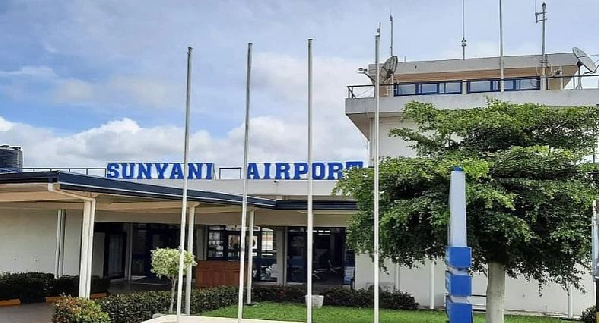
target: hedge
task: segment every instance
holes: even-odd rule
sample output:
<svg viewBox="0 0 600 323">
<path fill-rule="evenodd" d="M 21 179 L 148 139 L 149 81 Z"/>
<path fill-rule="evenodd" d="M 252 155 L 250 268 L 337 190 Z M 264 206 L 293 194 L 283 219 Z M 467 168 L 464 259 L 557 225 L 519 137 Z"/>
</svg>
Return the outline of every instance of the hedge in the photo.
<svg viewBox="0 0 600 323">
<path fill-rule="evenodd" d="M 78 296 L 79 276 L 64 276 L 58 279 L 54 279 L 54 275 L 49 273 L 33 272 L 25 273 L 4 273 L 0 274 L 0 300 L 19 299 L 23 303 L 29 303 L 44 302 L 46 296 L 56 296 L 65 295 Z M 91 293 L 107 293 L 110 285 L 110 279 L 93 276 L 92 279 Z"/>
<path fill-rule="evenodd" d="M 140 292 L 128 294 L 118 294 L 97 300 L 103 312 L 108 314 L 112 323 L 128 323 L 139 322 L 150 319 L 154 313 L 167 313 L 170 302 L 170 291 L 157 291 L 155 292 Z M 219 287 L 221 288 L 199 289 L 192 290 L 191 308 L 190 309 L 192 313 L 200 313 L 206 311 L 237 304 L 237 288 L 233 287 Z"/>
<path fill-rule="evenodd" d="M 166 313 L 169 307 L 170 291 L 157 291 L 155 292 L 139 292 L 128 294 L 122 294 L 112 295 L 106 298 L 97 300 L 103 312 L 107 313 L 113 323 L 127 323 L 138 322 L 150 319 L 154 313 Z M 196 289 L 192 290 L 191 312 L 197 314 L 206 311 L 237 304 L 237 287 L 218 287 L 220 288 Z M 306 289 L 304 285 L 290 286 L 257 285 L 252 288 L 253 300 L 257 302 L 276 302 L 299 303 L 304 304 Z M 324 297 L 324 305 L 354 307 L 372 307 L 373 292 L 365 290 L 353 290 L 345 288 L 330 288 L 321 293 Z M 387 309 L 417 309 L 418 305 L 410 294 L 399 292 L 380 292 L 380 307 Z"/>
<path fill-rule="evenodd" d="M 52 323 L 110 323 L 110 319 L 107 313 L 102 312 L 101 308 L 96 302 L 81 298 L 68 297 L 62 298 L 53 305 L 54 310 L 52 319 Z"/>
</svg>

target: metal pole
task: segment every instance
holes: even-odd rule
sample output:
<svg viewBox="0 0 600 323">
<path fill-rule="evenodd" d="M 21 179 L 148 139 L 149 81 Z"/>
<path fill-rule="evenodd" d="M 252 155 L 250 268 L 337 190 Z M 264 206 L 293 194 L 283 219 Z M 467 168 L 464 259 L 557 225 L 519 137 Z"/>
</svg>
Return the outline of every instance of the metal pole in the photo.
<svg viewBox="0 0 600 323">
<path fill-rule="evenodd" d="M 306 298 L 307 312 L 307 323 L 312 323 L 312 288 L 313 258 L 313 233 L 314 229 L 313 218 L 313 196 L 312 151 L 312 88 L 313 84 L 312 57 L 312 45 L 313 39 L 309 38 L 307 43 L 308 57 L 307 102 L 308 122 L 308 136 L 307 163 L 308 167 L 307 180 L 308 187 L 307 204 L 307 228 L 306 232 L 307 238 L 307 294 Z"/>
<path fill-rule="evenodd" d="M 462 3 L 462 39 L 461 43 L 462 49 L 462 57 L 463 61 L 465 59 L 467 42 L 465 38 L 465 1 L 463 0 Z"/>
<path fill-rule="evenodd" d="M 189 207 L 188 223 L 187 244 L 187 251 L 193 254 L 194 238 L 195 216 L 195 205 Z M 186 278 L 185 301 L 185 312 L 187 315 L 191 315 L 191 302 L 192 280 L 192 265 L 187 268 Z"/>
<path fill-rule="evenodd" d="M 246 236 L 247 222 L 247 202 L 248 180 L 247 172 L 248 158 L 248 147 L 250 104 L 250 92 L 251 72 L 252 50 L 252 43 L 248 43 L 247 54 L 246 94 L 246 107 L 244 140 L 243 175 L 243 191 L 242 206 L 241 221 L 240 254 L 240 263 L 238 299 L 238 322 L 242 322 L 243 310 L 243 302 L 245 263 Z"/>
<path fill-rule="evenodd" d="M 179 250 L 180 250 L 177 293 L 177 300 L 176 304 L 177 306 L 176 317 L 178 323 L 181 321 L 181 308 L 183 284 L 184 267 L 185 235 L 187 205 L 188 183 L 188 162 L 189 140 L 190 116 L 190 103 L 191 81 L 191 71 L 192 47 L 188 47 L 187 66 L 186 106 L 185 134 L 184 139 L 184 172 L 183 187 L 182 210 L 181 208 L 180 239 Z"/>
<path fill-rule="evenodd" d="M 499 0 L 499 35 L 500 41 L 499 39 L 500 45 L 500 92 L 504 92 L 505 87 L 504 84 L 504 68 L 503 41 L 503 37 L 502 16 L 502 0 Z"/>
<path fill-rule="evenodd" d="M 63 252 L 61 249 L 62 234 L 63 230 L 62 228 L 63 226 L 63 211 L 61 208 L 57 213 L 56 239 L 55 259 L 54 274 L 55 278 L 59 278 L 61 274 L 60 272 L 61 260 L 61 256 Z"/>
<path fill-rule="evenodd" d="M 393 17 L 390 13 L 390 28 L 391 26 L 390 33 L 390 57 L 394 56 L 393 55 L 393 36 L 394 28 Z"/>
<path fill-rule="evenodd" d="M 546 71 L 547 65 L 547 60 L 545 48 L 546 19 L 546 4 L 544 1 L 542 4 L 542 12 L 535 12 L 536 19 L 536 23 L 542 21 L 542 51 L 541 66 L 542 70 L 541 77 L 541 90 L 547 90 L 547 75 Z M 542 18 L 538 20 L 538 16 L 542 15 Z"/>
<path fill-rule="evenodd" d="M 251 306 L 252 302 L 251 300 L 252 294 L 253 270 L 253 239 L 254 235 L 253 232 L 254 224 L 255 210 L 250 210 L 249 224 L 248 245 L 249 245 L 248 268 L 247 273 L 246 296 L 246 304 Z"/>
<path fill-rule="evenodd" d="M 380 77 L 379 54 L 380 30 L 378 27 L 375 37 L 375 66 L 376 70 L 375 91 L 375 119 L 374 117 L 375 128 L 374 141 L 375 139 L 374 160 L 374 225 L 374 264 L 373 268 L 374 272 L 374 322 L 379 323 L 379 241 L 379 176 L 379 134 L 380 130 L 379 119 L 380 108 L 379 103 Z"/>
</svg>

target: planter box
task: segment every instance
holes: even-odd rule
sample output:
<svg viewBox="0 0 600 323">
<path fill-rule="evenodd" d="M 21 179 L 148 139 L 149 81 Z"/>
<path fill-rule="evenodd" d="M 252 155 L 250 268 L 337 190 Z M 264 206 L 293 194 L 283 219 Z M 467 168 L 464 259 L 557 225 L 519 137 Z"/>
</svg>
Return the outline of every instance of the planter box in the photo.
<svg viewBox="0 0 600 323">
<path fill-rule="evenodd" d="M 109 295 L 106 293 L 95 293 L 90 295 L 90 299 L 95 299 L 107 297 Z"/>
<path fill-rule="evenodd" d="M 20 299 L 12 299 L 10 300 L 0 300 L 0 307 L 17 306 L 21 304 L 21 303 Z"/>
<path fill-rule="evenodd" d="M 53 303 L 61 299 L 61 296 L 53 296 L 51 297 L 45 297 L 45 302 L 48 303 Z"/>
</svg>

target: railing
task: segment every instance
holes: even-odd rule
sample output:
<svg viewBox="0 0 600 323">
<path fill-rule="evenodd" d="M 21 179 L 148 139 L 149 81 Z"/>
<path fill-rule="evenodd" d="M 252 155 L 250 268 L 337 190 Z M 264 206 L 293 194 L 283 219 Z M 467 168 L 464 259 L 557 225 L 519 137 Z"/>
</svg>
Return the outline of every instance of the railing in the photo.
<svg viewBox="0 0 600 323">
<path fill-rule="evenodd" d="M 400 82 L 392 84 L 380 84 L 381 91 L 380 92 L 381 97 L 428 95 L 437 95 L 441 94 L 450 95 L 456 95 L 476 93 L 496 92 L 500 91 L 500 78 L 470 79 L 450 81 L 448 80 L 435 80 L 424 82 Z M 599 79 L 597 74 L 582 74 L 584 75 L 560 76 L 550 76 L 546 77 L 546 89 L 555 90 L 599 89 Z M 541 82 L 541 77 L 521 77 L 517 78 L 504 78 L 505 92 L 540 90 Z M 362 85 L 353 85 L 347 86 L 347 98 L 370 98 L 374 97 L 374 84 L 364 84 Z M 456 85 L 460 81 L 460 91 L 455 88 L 448 90 L 448 84 Z"/>
</svg>

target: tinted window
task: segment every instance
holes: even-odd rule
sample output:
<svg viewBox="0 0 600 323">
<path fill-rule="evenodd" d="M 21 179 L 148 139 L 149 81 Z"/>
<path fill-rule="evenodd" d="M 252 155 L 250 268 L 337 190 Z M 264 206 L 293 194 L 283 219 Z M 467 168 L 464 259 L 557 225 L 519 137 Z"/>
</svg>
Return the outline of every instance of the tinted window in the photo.
<svg viewBox="0 0 600 323">
<path fill-rule="evenodd" d="M 518 79 L 516 81 L 518 85 L 518 89 L 523 90 L 532 90 L 539 89 L 539 80 L 537 79 Z"/>
<path fill-rule="evenodd" d="M 414 95 L 416 92 L 416 85 L 414 84 L 396 84 L 395 87 L 395 94 L 396 96 L 407 95 Z"/>
<path fill-rule="evenodd" d="M 491 82 L 489 81 L 470 81 L 469 84 L 469 92 L 487 92 L 492 91 L 491 86 Z"/>
<path fill-rule="evenodd" d="M 438 83 L 425 83 L 420 85 L 420 94 L 429 94 L 438 93 Z"/>
<path fill-rule="evenodd" d="M 445 89 L 443 93 L 460 93 L 462 92 L 461 85 L 462 82 L 447 82 L 443 85 L 445 85 Z"/>
</svg>

